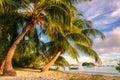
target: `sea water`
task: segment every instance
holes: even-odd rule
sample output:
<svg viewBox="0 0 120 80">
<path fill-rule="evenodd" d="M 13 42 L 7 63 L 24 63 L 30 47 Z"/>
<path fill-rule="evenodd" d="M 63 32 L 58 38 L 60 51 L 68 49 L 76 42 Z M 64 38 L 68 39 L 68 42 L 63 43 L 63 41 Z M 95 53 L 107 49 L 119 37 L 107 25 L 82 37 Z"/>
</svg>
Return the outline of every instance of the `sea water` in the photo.
<svg viewBox="0 0 120 80">
<path fill-rule="evenodd" d="M 114 76 L 120 76 L 120 73 L 114 68 L 116 67 L 111 66 L 107 67 L 109 66 L 104 67 L 106 66 L 97 67 L 99 66 L 90 67 L 86 67 L 81 66 L 80 65 L 78 69 L 72 69 L 74 70 L 70 69 L 70 70 L 66 68 L 65 71 L 72 72 L 86 73 L 89 74 L 98 74 L 103 75 L 101 74 L 106 75 L 114 75 L 112 76 L 116 75 Z"/>
</svg>

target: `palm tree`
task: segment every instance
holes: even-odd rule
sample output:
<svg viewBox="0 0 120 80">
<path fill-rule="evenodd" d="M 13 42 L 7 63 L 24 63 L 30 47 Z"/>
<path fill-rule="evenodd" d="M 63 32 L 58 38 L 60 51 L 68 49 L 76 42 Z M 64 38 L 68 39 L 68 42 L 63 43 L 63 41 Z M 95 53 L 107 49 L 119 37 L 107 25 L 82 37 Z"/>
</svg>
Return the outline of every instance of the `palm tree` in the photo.
<svg viewBox="0 0 120 80">
<path fill-rule="evenodd" d="M 63 25 L 63 24 L 66 25 L 72 26 L 70 22 L 72 21 L 71 18 L 72 14 L 73 15 L 71 10 L 71 6 L 69 6 L 68 3 L 71 5 L 71 2 L 76 2 L 75 0 L 71 0 L 67 1 L 68 0 L 63 1 L 53 0 L 55 1 L 51 0 L 40 0 L 40 2 L 36 0 L 35 1 L 31 0 L 33 3 L 34 1 L 34 7 L 31 7 L 30 10 L 23 10 L 23 9 L 21 10 L 24 15 L 26 15 L 24 19 L 28 21 L 26 21 L 26 26 L 21 33 L 16 39 L 13 43 L 9 49 L 5 58 L 5 63 L 3 73 L 5 75 L 16 75 L 16 73 L 13 68 L 12 65 L 12 61 L 11 63 L 12 57 L 17 46 L 16 46 L 21 40 L 28 31 L 34 29 L 34 25 L 40 23 L 42 27 L 43 26 L 46 26 L 51 24 L 51 20 L 55 20 L 58 24 L 58 22 Z M 21 5 L 22 1 L 25 3 L 27 2 L 26 0 L 22 0 L 18 1 L 19 4 L 17 4 L 18 7 L 16 9 L 16 3 L 17 1 L 11 0 L 9 0 L 7 3 L 7 0 L 1 0 L 0 3 L 0 9 L 4 10 L 3 11 L 3 12 L 7 10 L 8 12 L 10 9 L 13 11 L 17 11 L 18 8 L 22 6 L 23 8 L 23 5 Z M 11 5 L 12 3 L 13 8 L 15 8 L 15 9 L 11 9 Z M 28 7 L 29 9 L 29 5 L 28 5 L 24 7 Z M 9 3 L 11 4 L 7 6 L 6 5 L 7 4 L 8 4 Z M 45 23 L 46 21 L 47 25 L 45 25 Z M 3 7 L 3 4 L 6 6 Z M 10 8 L 6 8 L 8 7 L 10 6 Z M 28 14 L 25 13 L 30 13 Z M 26 17 L 27 15 L 27 19 Z M 34 10 L 31 10 L 32 9 Z M 28 11 L 30 12 L 27 12 Z M 55 16 L 56 15 L 58 16 Z"/>
<path fill-rule="evenodd" d="M 9 48 L 10 46 L 13 42 L 17 36 L 18 34 L 17 29 L 18 31 L 18 26 L 17 25 L 18 21 L 16 21 L 16 20 L 18 17 L 21 18 L 19 17 L 23 18 L 19 15 L 18 15 L 15 20 L 15 15 L 18 14 L 13 12 L 10 13 L 4 12 L 4 15 L 2 12 L 0 15 L 0 45 L 3 45 L 1 46 L 0 47 L 0 56 L 1 54 L 0 59 L 1 64 L 0 67 L 0 71 L 2 72 L 4 66 L 3 65 L 5 61 L 4 59 L 7 52 L 6 52 Z"/>
<path fill-rule="evenodd" d="M 34 68 L 40 68 L 40 64 L 42 61 L 42 60 L 41 56 L 37 54 L 35 44 L 35 42 L 31 40 L 26 40 L 28 41 L 22 41 L 18 46 L 13 57 L 13 65 L 17 67 L 21 67 Z M 25 45 L 22 45 L 23 44 Z"/>
<path fill-rule="evenodd" d="M 47 71 L 52 64 L 58 59 L 61 54 L 63 54 L 66 50 L 72 58 L 77 60 L 78 62 L 79 53 L 78 55 L 78 50 L 79 50 L 87 54 L 88 55 L 92 56 L 95 60 L 96 62 L 101 63 L 101 61 L 99 57 L 96 52 L 92 49 L 92 39 L 90 38 L 93 34 L 93 36 L 100 35 L 102 39 L 103 37 L 104 39 L 104 34 L 98 30 L 91 27 L 91 23 L 89 21 L 83 20 L 77 18 L 73 21 L 73 25 L 72 30 L 68 31 L 70 30 L 65 29 L 66 27 L 61 31 L 65 31 L 64 32 L 60 32 L 54 29 L 56 31 L 52 31 L 53 33 L 47 35 L 50 35 L 51 42 L 52 41 L 49 49 L 48 50 L 49 54 L 54 54 L 54 55 L 51 59 L 49 63 L 48 63 L 43 67 L 42 72 L 43 72 Z M 51 37 L 52 34 L 53 34 L 55 35 Z"/>
<path fill-rule="evenodd" d="M 40 37 L 42 36 L 39 36 L 41 32 L 37 31 L 36 27 L 33 31 L 29 31 L 25 36 L 23 39 L 22 41 L 21 39 L 21 43 L 19 43 L 15 52 L 13 59 L 14 60 L 13 62 L 14 64 L 12 65 L 19 67 L 27 67 L 36 68 L 40 67 L 39 64 L 40 66 L 40 62 L 41 64 L 43 60 L 44 62 L 44 59 L 48 56 L 44 57 L 44 54 L 42 54 L 46 49 L 44 42 L 40 40 Z"/>
<path fill-rule="evenodd" d="M 3 71 L 5 60 L 5 58 L 7 51 L 12 43 L 13 43 L 18 34 L 17 31 L 18 27 L 17 23 L 20 22 L 22 22 L 23 16 L 16 11 L 19 7 L 25 7 L 25 5 L 21 4 L 23 3 L 21 2 L 26 3 L 26 0 L 16 1 L 15 3 L 15 0 L 0 0 L 0 33 L 1 31 L 0 37 L 1 35 L 0 39 L 0 43 L 2 46 L 0 48 L 1 48 L 1 52 L 0 53 L 2 56 L 1 60 L 0 61 L 1 62 L 0 69 L 1 73 Z"/>
<path fill-rule="evenodd" d="M 18 43 L 19 45 L 19 43 L 27 32 L 34 29 L 35 24 L 39 24 L 40 23 L 42 28 L 42 26 L 52 25 L 50 22 L 53 20 L 58 23 L 59 21 L 59 24 L 66 25 L 67 25 L 71 26 L 70 21 L 71 23 L 71 19 L 72 13 L 71 8 L 68 4 L 67 6 L 67 3 L 63 1 L 53 0 L 55 1 L 51 0 L 43 0 L 39 2 L 35 2 L 35 4 L 33 9 L 28 15 L 27 13 L 26 23 L 26 27 L 24 27 L 24 28 L 20 35 L 18 35 L 18 36 L 9 49 L 5 58 L 5 61 L 3 73 L 5 75 L 9 75 L 13 76 L 17 74 L 16 73 L 12 66 L 12 61 L 11 61 L 15 50 L 17 46 Z M 45 25 L 45 23 L 46 21 L 47 25 Z"/>
</svg>

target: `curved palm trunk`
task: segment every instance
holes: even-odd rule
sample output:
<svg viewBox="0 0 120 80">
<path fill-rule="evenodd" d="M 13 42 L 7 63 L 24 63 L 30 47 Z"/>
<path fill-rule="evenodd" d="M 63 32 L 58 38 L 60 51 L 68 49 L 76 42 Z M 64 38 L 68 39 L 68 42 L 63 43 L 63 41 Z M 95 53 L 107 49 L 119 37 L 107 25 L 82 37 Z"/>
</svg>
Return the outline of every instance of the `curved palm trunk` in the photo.
<svg viewBox="0 0 120 80">
<path fill-rule="evenodd" d="M 11 76 L 15 76 L 16 74 L 16 73 L 12 66 L 12 58 L 14 54 L 15 50 L 17 46 L 17 43 L 18 45 L 21 40 L 22 40 L 25 35 L 31 28 L 32 23 L 28 23 L 28 24 L 23 30 L 21 34 L 19 35 L 11 46 L 7 53 L 7 54 L 5 58 L 4 68 L 3 71 L 3 75 Z"/>
<path fill-rule="evenodd" d="M 2 73 L 4 68 L 5 58 L 0 65 L 0 73 Z"/>
<path fill-rule="evenodd" d="M 55 56 L 51 59 L 49 63 L 45 65 L 42 69 L 42 72 L 44 72 L 48 71 L 51 65 L 54 64 L 54 63 L 65 50 L 64 49 L 60 49 L 62 50 L 59 50 Z"/>
</svg>

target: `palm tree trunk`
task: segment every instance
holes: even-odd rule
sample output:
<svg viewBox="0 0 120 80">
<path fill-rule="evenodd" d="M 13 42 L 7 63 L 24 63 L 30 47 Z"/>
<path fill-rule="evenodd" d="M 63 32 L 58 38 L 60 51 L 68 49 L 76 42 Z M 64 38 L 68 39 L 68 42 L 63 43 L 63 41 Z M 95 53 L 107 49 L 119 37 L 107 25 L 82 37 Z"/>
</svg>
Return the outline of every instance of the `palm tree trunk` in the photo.
<svg viewBox="0 0 120 80">
<path fill-rule="evenodd" d="M 14 54 L 15 50 L 17 46 L 18 43 L 19 45 L 19 43 L 23 38 L 25 35 L 32 27 L 31 28 L 32 23 L 28 23 L 28 24 L 23 30 L 21 34 L 19 35 L 11 46 L 7 53 L 6 57 L 5 58 L 4 68 L 3 71 L 3 75 L 11 76 L 15 76 L 16 74 L 16 73 L 12 66 L 12 58 Z"/>
<path fill-rule="evenodd" d="M 0 73 L 2 73 L 4 68 L 5 60 L 5 59 L 1 62 L 0 67 Z"/>
<path fill-rule="evenodd" d="M 62 49 L 58 51 L 56 55 L 51 59 L 49 63 L 45 65 L 42 69 L 42 72 L 44 72 L 48 71 L 51 65 L 54 64 L 54 63 L 65 50 L 62 48 Z"/>
</svg>

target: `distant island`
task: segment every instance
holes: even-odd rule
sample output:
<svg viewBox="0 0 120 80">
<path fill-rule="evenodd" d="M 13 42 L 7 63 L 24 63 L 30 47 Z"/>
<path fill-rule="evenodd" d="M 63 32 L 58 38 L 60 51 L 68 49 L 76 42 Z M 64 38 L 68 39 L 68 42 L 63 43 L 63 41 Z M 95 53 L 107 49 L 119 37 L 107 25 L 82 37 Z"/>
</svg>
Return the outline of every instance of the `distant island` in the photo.
<svg viewBox="0 0 120 80">
<path fill-rule="evenodd" d="M 82 63 L 82 66 L 92 67 L 97 65 L 93 64 L 95 63 L 90 62 L 86 62 Z"/>
</svg>

